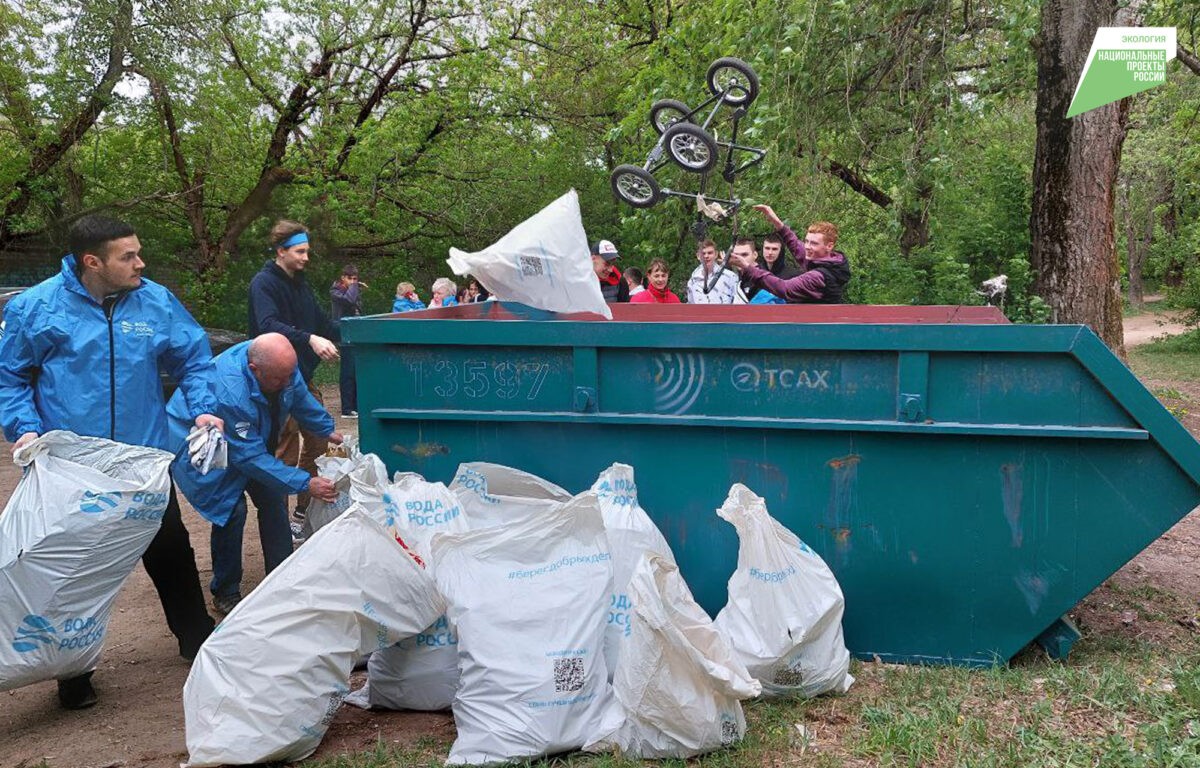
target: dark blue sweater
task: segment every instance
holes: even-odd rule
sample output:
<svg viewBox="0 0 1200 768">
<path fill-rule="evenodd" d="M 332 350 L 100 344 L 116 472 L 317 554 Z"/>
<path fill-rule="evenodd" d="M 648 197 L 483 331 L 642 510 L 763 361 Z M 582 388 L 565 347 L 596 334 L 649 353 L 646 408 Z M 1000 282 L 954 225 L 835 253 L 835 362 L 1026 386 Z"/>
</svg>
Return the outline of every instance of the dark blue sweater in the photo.
<svg viewBox="0 0 1200 768">
<path fill-rule="evenodd" d="M 300 371 L 306 383 L 311 381 L 312 375 L 320 360 L 309 344 L 310 335 L 316 334 L 332 341 L 339 341 L 338 331 L 320 305 L 301 270 L 292 278 L 272 260 L 268 260 L 249 284 L 249 336 L 253 338 L 265 333 L 277 332 L 287 337 L 296 351 Z"/>
</svg>

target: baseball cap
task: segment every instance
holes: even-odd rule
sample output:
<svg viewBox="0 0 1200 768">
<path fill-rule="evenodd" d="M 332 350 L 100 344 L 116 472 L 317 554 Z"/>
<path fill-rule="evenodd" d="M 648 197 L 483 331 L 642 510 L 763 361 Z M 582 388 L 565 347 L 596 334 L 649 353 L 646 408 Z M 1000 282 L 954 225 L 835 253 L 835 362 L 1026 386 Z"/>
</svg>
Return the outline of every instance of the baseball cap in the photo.
<svg viewBox="0 0 1200 768">
<path fill-rule="evenodd" d="M 591 248 L 591 253 L 603 257 L 605 261 L 613 261 L 620 257 L 615 245 L 610 241 L 604 239 L 593 244 Z"/>
</svg>

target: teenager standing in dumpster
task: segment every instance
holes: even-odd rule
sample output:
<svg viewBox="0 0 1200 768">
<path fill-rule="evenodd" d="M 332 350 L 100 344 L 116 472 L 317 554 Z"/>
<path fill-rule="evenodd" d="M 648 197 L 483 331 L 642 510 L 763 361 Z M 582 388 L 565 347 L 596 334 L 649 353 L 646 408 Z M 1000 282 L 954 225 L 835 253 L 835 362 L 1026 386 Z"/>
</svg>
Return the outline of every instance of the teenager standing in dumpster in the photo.
<svg viewBox="0 0 1200 768">
<path fill-rule="evenodd" d="M 332 481 L 284 464 L 275 455 L 282 419 L 294 416 L 304 428 L 337 444 L 343 440 L 334 430 L 334 420 L 312 395 L 297 369 L 297 356 L 286 336 L 270 332 L 232 347 L 213 359 L 210 376 L 217 413 L 228 426 L 228 468 L 202 474 L 182 452 L 171 465 L 180 489 L 204 519 L 213 524 L 211 535 L 213 607 L 225 615 L 241 600 L 243 533 L 247 513 L 246 494 L 255 503 L 266 574 L 270 573 L 294 551 L 287 516 L 286 495 L 303 492 L 327 502 L 336 501 L 337 493 Z M 173 442 L 183 444 L 190 428 L 181 393 L 174 394 L 167 407 Z"/>
<path fill-rule="evenodd" d="M 178 381 L 183 414 L 194 425 L 223 427 L 205 377 L 211 351 L 205 333 L 169 290 L 143 277 L 142 247 L 131 225 L 99 215 L 79 218 L 69 231 L 70 253 L 62 259 L 61 273 L 20 294 L 6 305 L 0 333 L 0 419 L 5 437 L 19 448 L 47 431 L 60 430 L 171 451 L 159 367 L 165 368 Z M 141 559 L 158 593 L 181 656 L 190 661 L 214 627 L 206 610 L 194 556 L 173 484 L 159 530 Z M 58 698 L 65 709 L 80 709 L 97 703 L 90 672 L 58 683 Z"/>
<path fill-rule="evenodd" d="M 697 259 L 700 263 L 692 273 L 686 285 L 686 293 L 688 304 L 733 304 L 738 281 L 735 272 L 725 269 L 708 292 L 704 291 L 706 284 L 712 281 L 712 273 L 720 268 L 718 251 L 715 242 L 708 238 L 700 243 L 697 252 Z"/>
<path fill-rule="evenodd" d="M 830 222 L 815 222 L 809 226 L 803 243 L 797 236 L 768 205 L 757 205 L 753 207 L 763 215 L 776 231 L 796 259 L 800 274 L 789 278 L 782 278 L 763 268 L 743 254 L 731 259 L 731 265 L 740 270 L 742 280 L 752 286 L 764 289 L 789 303 L 815 303 L 834 304 L 845 303 L 845 287 L 852 277 L 849 262 L 844 253 L 834 250 L 838 235 L 838 228 Z"/>
<path fill-rule="evenodd" d="M 304 272 L 311 254 L 307 227 L 295 221 L 279 220 L 269 231 L 275 257 L 267 262 L 251 281 L 249 288 L 249 336 L 253 338 L 268 332 L 280 333 L 288 339 L 296 353 L 299 371 L 313 397 L 324 407 L 323 397 L 312 380 L 319 362 L 336 360 L 340 354 L 333 340 L 339 336 L 329 317 L 319 306 L 315 295 L 305 278 Z M 289 418 L 280 434 L 276 455 L 287 465 L 298 467 L 313 476 L 317 474 L 315 459 L 326 452 L 329 442 L 321 435 L 301 429 L 295 419 Z M 305 517 L 309 498 L 306 492 L 297 497 L 294 530 L 298 532 Z"/>
</svg>

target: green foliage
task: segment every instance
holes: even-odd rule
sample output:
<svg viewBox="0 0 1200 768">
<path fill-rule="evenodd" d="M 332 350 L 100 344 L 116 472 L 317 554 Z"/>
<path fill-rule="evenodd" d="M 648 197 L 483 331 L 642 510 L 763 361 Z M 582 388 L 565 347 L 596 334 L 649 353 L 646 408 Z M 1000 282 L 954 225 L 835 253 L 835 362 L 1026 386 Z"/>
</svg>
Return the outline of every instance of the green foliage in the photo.
<svg viewBox="0 0 1200 768">
<path fill-rule="evenodd" d="M 387 310 L 396 281 L 412 280 L 425 295 L 451 245 L 477 251 L 572 186 L 579 191 L 587 233 L 616 241 L 629 265 L 667 258 L 677 292 L 695 266 L 694 211 L 678 199 L 638 212 L 613 201 L 608 173 L 617 163 L 641 162 L 657 138 L 646 117 L 654 100 L 671 96 L 696 106 L 709 95 L 703 78 L 710 60 L 737 55 L 755 67 L 763 86 L 742 127 L 742 141 L 769 150 L 765 163 L 740 177 L 736 192 L 747 204 L 736 220 L 709 232 L 723 246 L 737 233 L 762 237 L 768 228 L 748 205 L 766 201 L 798 229 L 815 220 L 835 221 L 854 271 L 848 297 L 862 303 L 980 302 L 974 290 L 982 280 L 1004 272 L 1011 283 L 1004 309 L 1014 321 L 1044 321 L 1047 307 L 1034 297 L 1027 263 L 1033 148 L 1034 39 L 1040 5 L 1032 0 L 987 0 L 975 3 L 839 0 L 560 3 L 553 0 L 360 4 L 332 0 L 185 0 L 140 5 L 119 94 L 59 164 L 31 181 L 33 203 L 7 226 L 17 234 L 39 234 L 56 250 L 64 223 L 82 210 L 115 210 L 137 224 L 153 269 L 177 286 L 206 322 L 241 327 L 245 281 L 259 268 L 270 220 L 283 215 L 309 223 L 318 244 L 311 275 L 321 297 L 340 264 L 355 261 L 372 287 L 363 298 L 369 311 Z M 34 153 L 74 114 L 104 68 L 109 20 L 119 0 L 100 0 L 77 7 L 46 0 L 0 8 L 0 206 Z M 1200 260 L 1200 142 L 1193 141 L 1200 78 L 1177 72 L 1137 104 L 1126 157 L 1147 172 L 1129 173 L 1130 211 L 1161 220 L 1144 273 L 1171 285 L 1174 302 L 1200 308 L 1194 265 Z M 1185 3 L 1157 0 L 1148 12 L 1164 24 L 1186 27 Z M 699 190 L 700 178 L 669 166 L 657 171 L 663 185 L 686 191 Z M 1175 183 L 1170 202 L 1154 205 L 1152 191 L 1164 168 Z M 727 109 L 710 126 L 721 138 L 730 135 Z M 407 38 L 409 19 L 425 10 L 419 35 Z M 283 119 L 291 98 L 303 105 L 291 125 Z M 254 191 L 271 173 L 279 177 L 259 200 Z M 730 188 L 714 174 L 708 191 L 724 195 Z M 387 89 L 372 92 L 395 64 Z M 313 75 L 324 55 L 329 69 Z"/>
</svg>

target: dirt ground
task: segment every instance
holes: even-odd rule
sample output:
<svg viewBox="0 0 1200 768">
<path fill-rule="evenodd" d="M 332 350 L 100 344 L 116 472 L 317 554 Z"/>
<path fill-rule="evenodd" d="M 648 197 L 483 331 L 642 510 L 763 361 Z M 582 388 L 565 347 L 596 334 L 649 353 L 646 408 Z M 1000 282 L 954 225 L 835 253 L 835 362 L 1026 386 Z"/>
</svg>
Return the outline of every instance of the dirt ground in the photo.
<svg viewBox="0 0 1200 768">
<path fill-rule="evenodd" d="M 1149 311 L 1123 319 L 1123 325 L 1125 346 L 1129 348 L 1148 343 L 1159 337 L 1182 333 L 1195 327 L 1187 323 L 1186 317 L 1187 313 L 1182 310 L 1167 310 Z M 1163 297 L 1159 295 L 1149 295 L 1144 298 L 1147 303 L 1160 301 Z"/>
<path fill-rule="evenodd" d="M 52 768 L 118 768 L 176 766 L 186 759 L 183 712 L 180 692 L 189 671 L 165 625 L 158 599 L 144 570 L 139 565 L 128 580 L 117 601 L 101 663 L 93 679 L 101 701 L 89 710 L 69 713 L 58 708 L 53 681 L 0 694 L 0 768 L 35 768 L 43 763 Z M 1145 639 L 1178 647 L 1197 638 L 1197 599 L 1200 595 L 1200 508 L 1189 515 L 1078 605 L 1071 614 L 1085 634 L 1106 634 Z M 454 726 L 449 714 L 367 712 L 343 706 L 315 757 L 372 751 L 378 743 L 413 746 L 452 739 Z M 204 584 L 211 576 L 206 525 L 181 496 L 181 501 Z M 248 524 L 244 594 L 262 577 L 262 562 L 252 515 Z M 0 445 L 0 502 L 8 499 L 20 476 L 6 445 Z M 1149 387 L 1172 387 L 1195 412 L 1200 412 L 1200 382 L 1151 382 Z M 1185 415 L 1185 425 L 1200 436 L 1200 416 Z M 338 413 L 336 388 L 327 388 L 326 401 L 333 412 Z M 1164 330 L 1151 319 L 1134 325 L 1161 335 Z M 356 431 L 356 422 L 339 419 L 339 429 L 351 435 Z M 360 672 L 351 687 L 361 684 Z"/>
</svg>

